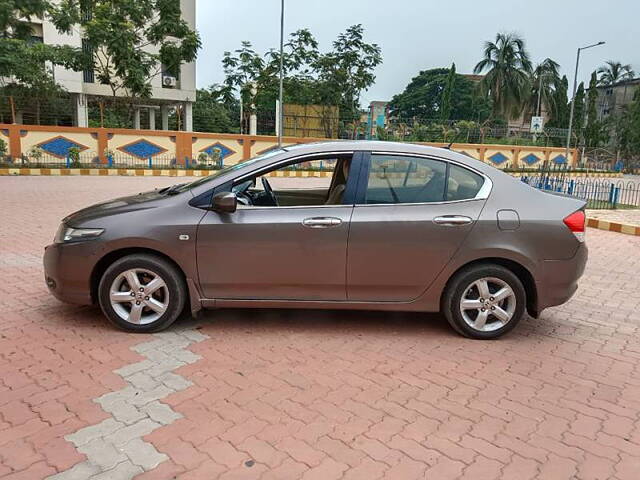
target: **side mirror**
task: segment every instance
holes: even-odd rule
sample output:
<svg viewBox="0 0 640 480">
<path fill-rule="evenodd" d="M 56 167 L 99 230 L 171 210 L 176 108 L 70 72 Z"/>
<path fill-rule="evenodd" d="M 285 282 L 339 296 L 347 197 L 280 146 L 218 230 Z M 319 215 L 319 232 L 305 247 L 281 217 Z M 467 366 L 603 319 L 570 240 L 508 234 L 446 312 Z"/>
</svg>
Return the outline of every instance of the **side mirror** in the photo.
<svg viewBox="0 0 640 480">
<path fill-rule="evenodd" d="M 214 195 L 212 204 L 213 210 L 223 213 L 234 213 L 237 208 L 237 197 L 235 193 L 231 192 L 221 192 Z"/>
</svg>

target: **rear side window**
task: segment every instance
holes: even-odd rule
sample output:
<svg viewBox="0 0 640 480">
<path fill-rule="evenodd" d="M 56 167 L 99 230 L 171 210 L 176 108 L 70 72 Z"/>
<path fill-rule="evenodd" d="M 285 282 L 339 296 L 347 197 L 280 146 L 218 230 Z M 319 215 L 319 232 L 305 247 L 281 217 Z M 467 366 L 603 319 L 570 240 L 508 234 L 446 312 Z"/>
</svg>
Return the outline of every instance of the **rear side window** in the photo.
<svg viewBox="0 0 640 480">
<path fill-rule="evenodd" d="M 423 158 L 405 156 L 372 154 L 366 194 L 366 204 L 375 204 L 416 203 L 442 202 L 445 198 L 446 162 Z"/>
<path fill-rule="evenodd" d="M 475 198 L 482 187 L 484 181 L 483 177 L 465 168 L 451 164 L 450 167 L 446 197 L 447 201 L 465 200 Z"/>
</svg>

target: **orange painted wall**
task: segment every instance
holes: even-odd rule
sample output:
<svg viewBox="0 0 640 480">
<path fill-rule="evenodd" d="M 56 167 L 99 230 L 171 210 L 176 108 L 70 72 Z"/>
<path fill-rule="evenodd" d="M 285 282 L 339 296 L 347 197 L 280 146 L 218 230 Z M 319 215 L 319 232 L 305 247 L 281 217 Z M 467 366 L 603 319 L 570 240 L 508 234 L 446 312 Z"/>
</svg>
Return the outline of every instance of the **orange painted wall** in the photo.
<svg viewBox="0 0 640 480">
<path fill-rule="evenodd" d="M 176 163 L 183 166 L 185 158 L 196 159 L 202 150 L 218 144 L 227 148 L 231 153 L 228 157 L 230 163 L 247 160 L 258 153 L 276 146 L 277 137 L 173 131 L 64 127 L 0 124 L 0 131 L 8 144 L 10 157 L 17 159 L 30 148 L 26 139 L 30 132 L 40 132 L 38 138 L 46 137 L 51 138 L 82 134 L 89 134 L 95 139 L 96 149 L 91 151 L 102 163 L 106 163 L 105 150 L 143 139 L 160 147 L 168 155 L 175 156 Z M 501 145 L 484 145 L 459 143 L 452 146 L 453 150 L 462 152 L 484 162 L 494 164 L 490 158 L 499 153 L 507 159 L 495 166 L 499 167 L 509 164 L 516 167 L 529 165 L 521 160 L 526 156 L 533 153 L 540 161 L 529 166 L 535 167 L 540 162 L 552 160 L 566 151 L 562 148 Z M 327 140 L 318 138 L 284 137 L 283 141 L 285 145 Z M 576 151 L 571 149 L 569 164 L 575 165 Z M 445 143 L 431 143 L 430 145 L 444 147 Z"/>
</svg>

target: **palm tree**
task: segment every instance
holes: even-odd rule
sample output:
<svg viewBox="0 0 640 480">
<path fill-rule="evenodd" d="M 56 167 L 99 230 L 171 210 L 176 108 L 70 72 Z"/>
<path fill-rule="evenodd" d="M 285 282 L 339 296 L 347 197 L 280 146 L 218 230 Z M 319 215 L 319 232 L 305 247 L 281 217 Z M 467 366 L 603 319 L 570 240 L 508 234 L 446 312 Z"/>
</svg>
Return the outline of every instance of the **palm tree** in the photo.
<svg viewBox="0 0 640 480">
<path fill-rule="evenodd" d="M 633 79 L 635 74 L 630 64 L 623 65 L 619 62 L 610 60 L 604 63 L 606 64 L 599 68 L 596 72 L 599 76 L 598 85 L 607 86 L 620 82 Z M 622 103 L 626 104 L 627 86 L 625 83 L 624 87 Z"/>
<path fill-rule="evenodd" d="M 603 86 L 612 85 L 619 82 L 634 79 L 635 73 L 630 64 L 623 65 L 619 62 L 610 60 L 605 63 L 605 65 L 597 69 L 597 74 L 599 75 L 598 84 Z"/>
<path fill-rule="evenodd" d="M 552 112 L 555 101 L 555 90 L 561 79 L 559 73 L 560 64 L 549 58 L 547 58 L 536 66 L 532 73 L 530 81 L 531 83 L 531 95 L 529 103 L 529 108 L 537 117 L 545 106 L 548 112 Z"/>
<path fill-rule="evenodd" d="M 484 58 L 474 67 L 474 73 L 479 74 L 486 70 L 487 72 L 481 84 L 485 92 L 489 93 L 493 100 L 494 115 L 507 119 L 512 116 L 516 116 L 522 111 L 529 96 L 530 88 L 530 76 L 532 65 L 525 47 L 524 39 L 514 34 L 498 33 L 494 42 L 489 41 L 484 44 Z"/>
</svg>

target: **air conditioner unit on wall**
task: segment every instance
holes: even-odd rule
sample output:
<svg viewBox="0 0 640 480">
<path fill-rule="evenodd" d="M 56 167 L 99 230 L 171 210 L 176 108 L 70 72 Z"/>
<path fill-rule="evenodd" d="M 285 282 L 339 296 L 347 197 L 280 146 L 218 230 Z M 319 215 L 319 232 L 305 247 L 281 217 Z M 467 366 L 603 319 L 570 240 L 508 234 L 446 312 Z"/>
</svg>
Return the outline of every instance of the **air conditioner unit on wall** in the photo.
<svg viewBox="0 0 640 480">
<path fill-rule="evenodd" d="M 163 87 L 170 88 L 175 88 L 177 85 L 177 80 L 175 77 L 171 76 L 163 76 L 162 81 L 162 83 Z"/>
</svg>

